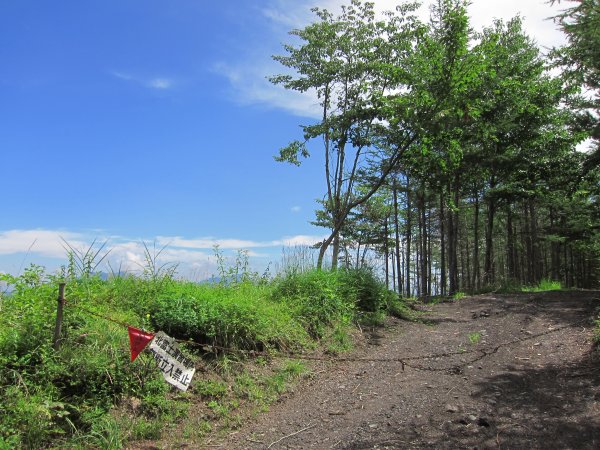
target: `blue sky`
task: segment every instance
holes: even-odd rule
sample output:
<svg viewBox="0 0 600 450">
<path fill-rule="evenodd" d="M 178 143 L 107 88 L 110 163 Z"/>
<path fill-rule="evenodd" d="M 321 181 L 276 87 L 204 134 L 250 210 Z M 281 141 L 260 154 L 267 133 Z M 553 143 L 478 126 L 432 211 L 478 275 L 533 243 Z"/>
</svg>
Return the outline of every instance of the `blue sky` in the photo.
<svg viewBox="0 0 600 450">
<path fill-rule="evenodd" d="M 211 246 L 218 244 L 227 256 L 246 248 L 257 271 L 280 261 L 283 246 L 315 243 L 327 232 L 311 225 L 316 200 L 325 192 L 318 145 L 313 148 L 313 157 L 298 168 L 273 161 L 279 147 L 301 136 L 299 126 L 315 117 L 317 100 L 309 95 L 296 95 L 270 85 L 264 77 L 281 72 L 271 55 L 282 53 L 281 44 L 291 42 L 286 32 L 312 19 L 310 8 L 316 5 L 335 11 L 342 1 L 277 0 L 212 2 L 197 0 L 102 0 L 82 1 L 4 0 L 0 2 L 0 186 L 2 194 L 0 213 L 0 272 L 18 273 L 30 263 L 42 264 L 53 270 L 66 261 L 61 237 L 76 248 L 85 249 L 94 239 L 107 243 L 113 265 L 137 269 L 142 261 L 143 243 L 166 246 L 162 260 L 180 263 L 179 275 L 201 280 L 216 272 Z M 475 29 L 491 23 L 492 17 L 509 18 L 520 12 L 531 35 L 543 46 L 559 45 L 563 38 L 547 18 L 558 10 L 539 0 L 504 1 L 474 0 L 471 9 Z M 395 1 L 376 1 L 378 9 L 392 9 Z"/>
</svg>

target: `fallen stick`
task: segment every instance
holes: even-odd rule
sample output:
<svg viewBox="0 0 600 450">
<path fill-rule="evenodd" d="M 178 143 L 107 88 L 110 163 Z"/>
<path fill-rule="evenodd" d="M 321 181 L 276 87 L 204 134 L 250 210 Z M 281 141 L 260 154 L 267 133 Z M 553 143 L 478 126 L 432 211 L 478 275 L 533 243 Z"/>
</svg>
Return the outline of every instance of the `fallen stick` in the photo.
<svg viewBox="0 0 600 450">
<path fill-rule="evenodd" d="M 269 445 L 268 445 L 267 449 L 269 449 L 274 445 L 282 441 L 283 440 L 301 433 L 315 427 L 316 425 L 317 424 L 312 424 L 302 429 L 290 434 L 283 437 L 278 440 L 273 442 Z"/>
</svg>

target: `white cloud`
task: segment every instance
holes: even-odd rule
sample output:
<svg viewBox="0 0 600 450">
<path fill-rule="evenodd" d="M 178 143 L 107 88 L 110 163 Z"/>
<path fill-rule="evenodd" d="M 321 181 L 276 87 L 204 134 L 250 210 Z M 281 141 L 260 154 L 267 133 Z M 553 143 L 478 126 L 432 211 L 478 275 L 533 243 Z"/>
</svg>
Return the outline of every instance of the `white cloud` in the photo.
<svg viewBox="0 0 600 450">
<path fill-rule="evenodd" d="M 167 89 L 171 88 L 173 85 L 173 81 L 165 78 L 157 78 L 150 80 L 147 84 L 147 86 L 152 88 L 159 89 Z"/>
<path fill-rule="evenodd" d="M 76 249 L 86 245 L 83 236 L 77 233 L 65 231 L 47 230 L 37 229 L 35 230 L 11 230 L 0 232 L 0 254 L 7 255 L 18 253 L 32 253 L 39 254 L 46 257 L 59 258 L 66 257 L 67 252 L 65 248 L 64 240 Z"/>
<path fill-rule="evenodd" d="M 291 212 L 295 213 L 299 213 L 301 211 L 301 207 L 299 206 L 294 206 L 291 208 Z"/>
<path fill-rule="evenodd" d="M 110 74 L 115 77 L 122 80 L 128 81 L 132 81 L 135 79 L 130 75 L 122 72 L 116 71 L 111 71 Z"/>
<path fill-rule="evenodd" d="M 34 263 L 44 265 L 50 272 L 67 263 L 67 251 L 65 241 L 76 251 L 84 253 L 93 246 L 94 252 L 104 245 L 97 258 L 107 255 L 100 265 L 99 270 L 110 272 L 129 272 L 138 273 L 148 266 L 146 250 L 150 252 L 151 258 L 157 266 L 177 264 L 179 275 L 189 279 L 205 279 L 216 273 L 217 262 L 212 250 L 217 243 L 227 261 L 235 257 L 235 250 L 245 250 L 250 258 L 263 259 L 258 265 L 264 265 L 264 259 L 277 259 L 281 247 L 310 246 L 323 240 L 326 236 L 297 235 L 284 237 L 267 241 L 257 241 L 233 238 L 226 239 L 206 238 L 193 238 L 160 236 L 153 240 L 132 239 L 121 236 L 97 236 L 103 232 L 99 231 L 81 233 L 69 231 L 35 229 L 37 230 L 14 230 L 0 231 L 0 254 L 8 261 L 15 255 L 15 264 L 9 263 L 6 270 L 15 272 L 24 252 L 29 254 L 28 259 Z M 250 261 L 253 266 L 257 261 Z"/>
<path fill-rule="evenodd" d="M 257 241 L 237 239 L 221 239 L 209 238 L 187 239 L 180 237 L 167 237 L 161 236 L 157 237 L 157 244 L 161 246 L 192 249 L 213 249 L 215 245 L 218 245 L 220 250 L 231 250 L 265 248 L 273 248 L 285 246 L 308 245 L 312 245 L 323 240 L 327 236 L 322 236 L 296 235 L 270 241 Z"/>
<path fill-rule="evenodd" d="M 169 237 L 159 236 L 157 239 L 157 243 L 162 246 L 183 248 L 200 249 L 212 249 L 217 245 L 221 250 L 253 248 L 264 247 L 269 247 L 273 246 L 273 241 L 265 242 L 237 239 L 218 239 L 210 237 L 191 239 L 186 239 L 178 236 L 174 237 Z"/>
<path fill-rule="evenodd" d="M 328 236 L 324 235 L 317 236 L 305 235 L 296 235 L 298 236 L 293 236 L 285 238 L 281 241 L 282 246 L 312 246 L 322 241 Z"/>
<path fill-rule="evenodd" d="M 550 5 L 547 0 L 505 0 L 501 1 L 479 0 L 471 0 L 468 10 L 471 18 L 471 26 L 479 31 L 483 26 L 492 25 L 494 18 L 507 20 L 520 14 L 523 18 L 526 31 L 541 45 L 549 47 L 553 45 L 560 45 L 564 40 L 564 36 L 549 18 L 555 15 L 566 6 L 558 4 Z M 310 9 L 316 6 L 322 9 L 326 9 L 336 14 L 340 11 L 342 5 L 347 5 L 350 1 L 342 0 L 273 0 L 262 11 L 266 18 L 289 28 L 301 28 L 316 18 Z M 397 0 L 373 0 L 377 13 L 393 10 L 399 4 Z M 431 1 L 423 1 L 418 14 L 422 20 L 427 21 L 429 17 Z"/>
<path fill-rule="evenodd" d="M 565 43 L 565 36 L 549 18 L 556 15 L 565 7 L 558 4 L 552 5 L 548 4 L 547 0 L 504 0 L 501 2 L 491 2 L 488 0 L 474 0 L 469 8 L 472 21 L 470 25 L 477 30 L 481 30 L 484 26 L 488 26 L 492 25 L 494 19 L 500 19 L 507 21 L 518 15 L 522 16 L 524 29 L 528 35 L 534 39 L 542 49 L 549 48 L 561 45 Z"/>
<path fill-rule="evenodd" d="M 291 29 L 303 27 L 316 18 L 310 9 L 317 6 L 337 14 L 342 4 L 349 4 L 347 0 L 270 0 L 261 11 L 262 15 L 271 25 L 272 34 L 270 39 L 266 39 L 261 49 L 256 49 L 244 60 L 228 63 L 221 62 L 214 67 L 215 71 L 223 76 L 229 81 L 232 92 L 232 100 L 244 105 L 257 104 L 286 111 L 301 117 L 320 118 L 319 103 L 315 91 L 303 93 L 292 92 L 269 82 L 266 77 L 284 72 L 285 68 L 271 60 L 269 56 L 275 47 L 277 55 L 284 52 L 279 42 L 290 42 L 291 37 L 286 34 Z M 561 5 L 550 6 L 546 0 L 506 0 L 502 1 L 472 0 L 469 9 L 472 27 L 479 32 L 483 26 L 492 26 L 494 18 L 500 18 L 506 21 L 519 14 L 523 17 L 525 31 L 544 49 L 564 44 L 564 36 L 551 20 L 545 20 L 558 13 Z M 398 2 L 394 0 L 374 0 L 376 12 L 394 10 Z M 431 2 L 424 2 L 418 14 L 422 20 L 428 21 Z"/>
<path fill-rule="evenodd" d="M 310 10 L 316 7 L 327 10 L 335 14 L 341 12 L 341 5 L 349 5 L 350 1 L 334 0 L 312 0 L 308 1 L 304 0 L 299 1 L 295 0 L 272 0 L 268 6 L 262 9 L 262 12 L 265 17 L 281 25 L 291 28 L 299 28 L 304 26 L 314 20 L 315 16 Z M 395 6 L 399 4 L 398 0 L 374 0 L 376 12 L 380 13 L 384 11 L 395 10 Z"/>
<path fill-rule="evenodd" d="M 173 79 L 168 78 L 164 77 L 151 77 L 149 78 L 136 75 L 129 73 L 118 71 L 110 71 L 110 74 L 116 78 L 139 85 L 145 87 L 152 89 L 161 90 L 167 90 L 173 88 L 175 84 Z"/>
<path fill-rule="evenodd" d="M 231 99 L 238 104 L 245 105 L 258 104 L 272 108 L 285 110 L 297 116 L 316 118 L 321 114 L 316 92 L 312 90 L 303 93 L 287 90 L 280 86 L 273 85 L 267 77 L 281 73 L 283 68 L 265 57 L 264 61 L 255 61 L 251 63 L 247 61 L 229 64 L 222 62 L 213 65 L 213 71 L 225 77 L 229 81 L 232 92 Z"/>
</svg>

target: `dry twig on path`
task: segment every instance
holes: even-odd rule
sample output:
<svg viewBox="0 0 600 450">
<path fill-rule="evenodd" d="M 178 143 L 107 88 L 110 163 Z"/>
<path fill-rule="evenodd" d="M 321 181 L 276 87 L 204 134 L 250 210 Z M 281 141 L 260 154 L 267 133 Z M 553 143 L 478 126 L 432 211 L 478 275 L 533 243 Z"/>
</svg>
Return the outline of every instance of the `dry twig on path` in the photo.
<svg viewBox="0 0 600 450">
<path fill-rule="evenodd" d="M 276 441 L 275 441 L 268 445 L 267 449 L 269 449 L 274 445 L 288 438 L 296 435 L 315 427 L 316 425 L 317 424 L 312 424 L 302 429 L 290 434 L 283 437 Z"/>
</svg>

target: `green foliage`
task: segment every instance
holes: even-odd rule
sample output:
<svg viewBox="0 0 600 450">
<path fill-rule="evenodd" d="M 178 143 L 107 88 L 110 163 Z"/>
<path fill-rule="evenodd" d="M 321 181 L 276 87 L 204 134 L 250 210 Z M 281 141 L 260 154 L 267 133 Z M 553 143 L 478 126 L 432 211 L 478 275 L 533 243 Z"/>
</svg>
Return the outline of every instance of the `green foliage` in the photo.
<svg viewBox="0 0 600 450">
<path fill-rule="evenodd" d="M 335 271 L 329 272 L 317 270 L 308 272 L 288 275 L 276 281 L 274 290 L 272 295 L 274 299 L 289 308 L 297 321 L 301 323 L 311 336 L 318 338 L 322 337 L 328 327 L 338 323 L 350 323 L 356 310 L 356 305 L 353 298 L 342 295 L 345 287 L 340 281 L 340 273 Z M 349 286 L 346 292 L 350 291 Z"/>
<path fill-rule="evenodd" d="M 353 346 L 353 343 L 351 337 L 348 332 L 348 326 L 340 324 L 337 324 L 330 332 L 325 338 L 327 352 L 335 355 L 336 354 L 347 352 L 351 350 Z"/>
<path fill-rule="evenodd" d="M 85 276 L 72 279 L 67 283 L 65 313 L 59 351 L 52 349 L 52 340 L 57 301 L 56 277 L 46 275 L 42 268 L 33 265 L 19 277 L 2 277 L 14 286 L 13 292 L 2 299 L 2 314 L 0 318 L 0 402 L 3 406 L 3 413 L 0 417 L 0 441 L 15 443 L 13 448 L 42 448 L 54 442 L 90 440 L 105 448 L 120 448 L 126 435 L 123 428 L 106 415 L 126 394 L 143 397 L 143 405 L 147 405 L 155 385 L 152 380 L 160 380 L 160 387 L 165 385 L 156 370 L 141 358 L 133 364 L 129 360 L 129 344 L 126 329 L 90 313 L 110 316 L 115 320 L 135 324 L 141 323 L 140 317 L 131 311 L 125 311 L 110 305 L 110 295 L 115 288 L 111 281 L 103 281 L 94 276 Z M 164 398 L 164 390 L 159 394 Z"/>
<path fill-rule="evenodd" d="M 287 305 L 270 300 L 271 290 L 270 286 L 258 285 L 248 282 L 243 282 L 232 286 L 197 285 L 190 283 L 182 283 L 179 290 L 172 292 L 169 297 L 159 298 L 154 304 L 150 314 L 153 325 L 156 329 L 161 329 L 173 336 L 219 347 L 225 351 L 238 349 L 247 350 L 261 350 L 269 348 L 294 348 L 308 342 L 306 332 Z"/>
<path fill-rule="evenodd" d="M 103 414 L 93 421 L 91 430 L 87 433 L 81 436 L 77 436 L 76 442 L 80 442 L 84 446 L 96 447 L 108 450 L 115 450 L 122 449 L 126 441 L 127 427 L 123 422 L 108 414 Z"/>
<path fill-rule="evenodd" d="M 164 422 L 160 420 L 149 420 L 144 418 L 140 418 L 133 423 L 131 431 L 131 436 L 133 440 L 158 439 L 161 437 Z"/>
<path fill-rule="evenodd" d="M 456 292 L 452 295 L 452 299 L 455 300 L 459 300 L 464 298 L 468 295 L 466 293 L 462 292 L 458 291 L 460 292 Z"/>
<path fill-rule="evenodd" d="M 403 299 L 400 298 L 396 295 L 388 295 L 385 306 L 387 314 L 394 317 L 405 320 L 412 321 L 417 321 L 422 314 L 409 307 L 408 305 L 411 300 Z"/>
<path fill-rule="evenodd" d="M 227 393 L 228 389 L 227 385 L 221 382 L 210 380 L 206 380 L 202 379 L 194 383 L 194 392 L 204 398 L 211 399 L 218 399 L 224 397 Z"/>
<path fill-rule="evenodd" d="M 376 327 L 383 326 L 386 316 L 386 312 L 382 310 L 372 312 L 365 312 L 359 316 L 359 322 L 361 326 L 372 327 Z"/>
<path fill-rule="evenodd" d="M 375 313 L 384 308 L 388 291 L 383 282 L 377 278 L 370 268 L 363 267 L 356 269 L 348 269 L 340 271 L 338 275 L 338 281 L 340 284 L 339 294 L 344 297 L 351 300 L 359 311 Z"/>
<path fill-rule="evenodd" d="M 474 333 L 469 333 L 468 337 L 471 344 L 477 344 L 480 342 L 481 338 L 481 333 L 479 332 L 472 332 Z"/>
<path fill-rule="evenodd" d="M 552 55 L 557 65 L 561 66 L 566 83 L 575 88 L 574 93 L 568 100 L 571 107 L 580 112 L 575 128 L 585 130 L 589 137 L 593 139 L 592 151 L 583 167 L 586 172 L 598 167 L 600 160 L 600 121 L 599 117 L 600 107 L 600 47 L 600 4 L 598 0 L 568 0 L 563 2 L 568 6 L 555 19 L 567 37 L 568 44 L 553 51 Z M 552 3 L 561 0 L 551 0 Z"/>
<path fill-rule="evenodd" d="M 523 287 L 521 292 L 540 292 L 558 290 L 562 289 L 561 283 L 559 281 L 555 281 L 546 279 L 542 279 L 537 286 L 529 287 Z"/>
<path fill-rule="evenodd" d="M 281 394 L 285 392 L 301 377 L 307 372 L 307 368 L 303 363 L 296 361 L 285 361 L 268 373 L 256 372 L 245 370 L 236 375 L 232 390 L 236 394 L 238 398 L 247 400 L 256 405 L 259 409 L 264 411 L 268 405 L 277 400 Z M 223 402 L 211 402 L 209 405 L 213 404 L 215 410 L 222 408 Z"/>
</svg>

